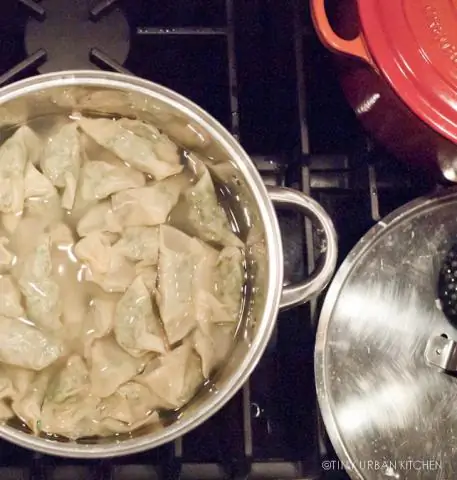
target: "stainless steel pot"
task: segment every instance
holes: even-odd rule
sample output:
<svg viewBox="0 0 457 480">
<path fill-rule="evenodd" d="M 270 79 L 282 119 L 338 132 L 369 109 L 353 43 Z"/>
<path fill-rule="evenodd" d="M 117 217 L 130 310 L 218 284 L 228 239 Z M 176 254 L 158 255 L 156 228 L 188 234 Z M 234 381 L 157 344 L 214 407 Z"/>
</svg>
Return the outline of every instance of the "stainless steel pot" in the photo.
<svg viewBox="0 0 457 480">
<path fill-rule="evenodd" d="M 307 301 L 327 285 L 334 271 L 337 255 L 336 235 L 331 220 L 319 204 L 300 192 L 283 188 L 266 188 L 254 165 L 239 144 L 216 120 L 190 101 L 163 87 L 138 78 L 120 74 L 88 71 L 70 71 L 40 76 L 16 83 L 0 90 L 0 126 L 2 130 L 13 124 L 48 115 L 77 112 L 134 116 L 155 123 L 178 142 L 208 156 L 213 164 L 212 170 L 223 184 L 237 223 L 247 244 L 248 281 L 242 323 L 232 353 L 222 369 L 196 396 L 184 409 L 175 422 L 161 429 L 137 431 L 131 436 L 106 438 L 94 443 L 67 443 L 40 438 L 6 425 L 0 427 L 0 436 L 19 445 L 50 454 L 74 457 L 105 457 L 129 454 L 156 447 L 177 438 L 202 423 L 223 406 L 241 387 L 257 364 L 270 338 L 278 311 Z M 281 238 L 273 203 L 282 207 L 294 208 L 313 220 L 326 237 L 326 249 L 322 263 L 312 275 L 298 284 L 283 287 L 283 270 Z"/>
</svg>

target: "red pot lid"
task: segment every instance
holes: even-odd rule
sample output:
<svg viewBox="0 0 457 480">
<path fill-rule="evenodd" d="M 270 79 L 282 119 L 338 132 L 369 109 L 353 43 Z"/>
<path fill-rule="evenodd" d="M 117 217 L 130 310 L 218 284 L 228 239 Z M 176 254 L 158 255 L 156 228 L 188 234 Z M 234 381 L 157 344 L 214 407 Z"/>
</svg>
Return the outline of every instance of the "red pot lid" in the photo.
<svg viewBox="0 0 457 480">
<path fill-rule="evenodd" d="M 358 0 L 360 19 L 366 43 L 373 59 L 396 92 L 415 113 L 436 130 L 457 144 L 457 0 Z"/>
</svg>

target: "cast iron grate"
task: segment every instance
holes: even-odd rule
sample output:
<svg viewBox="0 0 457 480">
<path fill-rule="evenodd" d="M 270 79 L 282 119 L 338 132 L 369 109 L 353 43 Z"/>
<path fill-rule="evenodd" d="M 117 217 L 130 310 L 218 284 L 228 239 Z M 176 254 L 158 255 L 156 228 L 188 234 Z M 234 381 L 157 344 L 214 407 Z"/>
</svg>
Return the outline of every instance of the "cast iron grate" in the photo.
<svg viewBox="0 0 457 480">
<path fill-rule="evenodd" d="M 340 260 L 344 257 L 365 231 L 383 215 L 431 188 L 426 180 L 400 166 L 366 138 L 345 102 L 336 81 L 331 61 L 314 34 L 306 1 L 269 0 L 177 0 L 170 2 L 155 0 L 107 0 L 97 3 L 79 0 L 57 4 L 54 0 L 8 0 L 3 3 L 0 21 L 0 85 L 60 66 L 64 68 L 100 68 L 138 75 L 163 84 L 191 98 L 216 117 L 236 135 L 254 160 L 266 183 L 300 188 L 320 201 L 333 217 L 340 239 Z M 137 455 L 105 461 L 81 461 L 56 458 L 27 451 L 5 442 L 0 442 L 0 479 L 66 480 L 151 480 L 156 478 L 183 479 L 346 479 L 343 471 L 322 471 L 321 460 L 334 457 L 318 413 L 314 387 L 313 364 L 314 337 L 320 303 L 319 299 L 310 304 L 279 315 L 277 327 L 266 353 L 249 381 L 224 409 L 199 428 L 171 444 Z M 319 252 L 319 241 L 310 224 L 290 213 L 278 212 L 283 236 L 286 282 L 294 281 L 312 269 Z M 97 36 L 83 35 L 96 27 L 123 30 L 123 18 L 128 22 L 128 35 L 117 37 L 118 51 Z M 53 36 L 52 23 L 57 15 L 74 18 L 74 29 L 62 41 Z M 71 49 L 76 48 L 75 31 L 86 38 L 72 62 Z"/>
</svg>

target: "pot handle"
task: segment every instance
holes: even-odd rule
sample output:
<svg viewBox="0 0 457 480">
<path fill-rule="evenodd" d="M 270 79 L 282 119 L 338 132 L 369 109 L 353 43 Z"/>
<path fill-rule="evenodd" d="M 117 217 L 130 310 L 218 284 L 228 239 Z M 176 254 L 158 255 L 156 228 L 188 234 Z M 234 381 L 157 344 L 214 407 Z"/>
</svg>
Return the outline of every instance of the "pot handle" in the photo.
<svg viewBox="0 0 457 480">
<path fill-rule="evenodd" d="M 311 0 L 311 10 L 313 21 L 318 35 L 321 41 L 329 50 L 358 58 L 374 67 L 374 64 L 369 53 L 368 53 L 362 33 L 359 33 L 355 39 L 350 40 L 346 40 L 338 36 L 334 31 L 328 19 L 325 6 L 325 0 Z"/>
<path fill-rule="evenodd" d="M 336 266 L 338 249 L 336 232 L 332 221 L 321 205 L 308 196 L 296 190 L 288 188 L 267 186 L 268 194 L 275 206 L 286 207 L 291 207 L 295 210 L 301 212 L 312 221 L 318 228 L 322 229 L 326 240 L 326 248 L 323 260 L 311 275 L 306 279 L 298 283 L 289 285 L 283 287 L 282 296 L 280 302 L 280 308 L 284 309 L 293 307 L 306 302 L 324 289 L 330 281 L 332 277 Z"/>
</svg>

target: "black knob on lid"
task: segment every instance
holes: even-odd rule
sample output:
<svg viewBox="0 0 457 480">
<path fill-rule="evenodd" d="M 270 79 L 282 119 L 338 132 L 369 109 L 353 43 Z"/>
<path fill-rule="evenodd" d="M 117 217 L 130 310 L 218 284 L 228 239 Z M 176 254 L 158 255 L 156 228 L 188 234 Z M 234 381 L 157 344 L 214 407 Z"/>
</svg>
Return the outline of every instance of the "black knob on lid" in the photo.
<svg viewBox="0 0 457 480">
<path fill-rule="evenodd" d="M 443 312 L 451 323 L 457 328 L 457 243 L 448 252 L 442 264 L 439 276 L 438 289 L 438 297 L 441 302 Z"/>
</svg>

